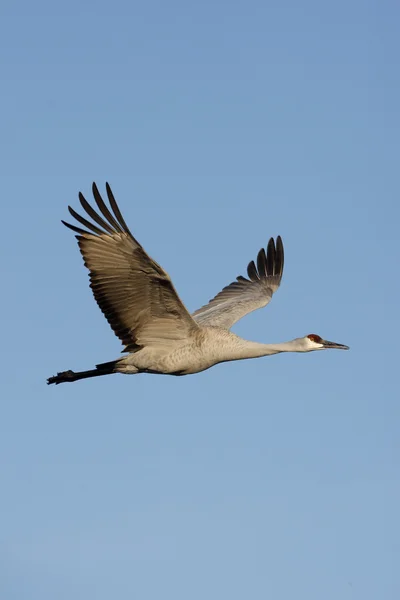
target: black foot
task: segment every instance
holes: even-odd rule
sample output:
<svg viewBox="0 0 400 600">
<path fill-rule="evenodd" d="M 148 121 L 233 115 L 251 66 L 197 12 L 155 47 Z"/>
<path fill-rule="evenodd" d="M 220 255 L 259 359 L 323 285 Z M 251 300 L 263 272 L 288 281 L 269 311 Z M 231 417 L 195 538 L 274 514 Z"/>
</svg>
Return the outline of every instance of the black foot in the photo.
<svg viewBox="0 0 400 600">
<path fill-rule="evenodd" d="M 68 370 L 68 371 L 58 373 L 56 376 L 51 377 L 47 379 L 47 384 L 56 384 L 56 385 L 64 382 L 73 381 L 75 380 L 75 376 L 76 374 L 72 370 Z"/>
</svg>

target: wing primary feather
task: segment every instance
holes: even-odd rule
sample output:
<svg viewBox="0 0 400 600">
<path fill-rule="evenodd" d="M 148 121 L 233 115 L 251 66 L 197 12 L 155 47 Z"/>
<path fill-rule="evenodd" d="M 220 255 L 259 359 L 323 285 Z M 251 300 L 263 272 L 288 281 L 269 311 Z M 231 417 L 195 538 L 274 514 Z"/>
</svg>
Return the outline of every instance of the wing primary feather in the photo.
<svg viewBox="0 0 400 600">
<path fill-rule="evenodd" d="M 89 216 L 99 225 L 106 231 L 110 234 L 114 233 L 113 228 L 101 218 L 87 201 L 81 192 L 79 194 L 79 199 L 82 206 Z"/>
<path fill-rule="evenodd" d="M 134 237 L 131 233 L 120 211 L 116 201 L 109 184 L 106 181 L 106 189 L 110 205 L 113 211 L 115 216 L 123 229 L 127 233 L 132 237 L 139 246 L 141 246 Z"/>
<path fill-rule="evenodd" d="M 267 249 L 267 275 L 270 276 L 274 275 L 275 255 L 275 246 L 274 239 L 270 238 Z"/>
<path fill-rule="evenodd" d="M 68 223 L 63 220 L 60 221 L 68 228 L 77 233 L 81 235 L 87 235 L 88 232 L 82 229 Z"/>
<path fill-rule="evenodd" d="M 259 279 L 256 267 L 254 261 L 252 261 L 248 264 L 247 271 L 248 275 L 251 280 L 254 281 L 259 281 Z"/>
<path fill-rule="evenodd" d="M 264 248 L 261 248 L 261 249 L 258 254 L 257 259 L 257 268 L 260 279 L 265 277 L 267 274 L 267 268 L 266 261 L 267 263 L 266 254 Z"/>
<path fill-rule="evenodd" d="M 103 215 L 114 229 L 120 233 L 123 233 L 123 230 L 120 225 L 111 213 L 105 203 L 94 181 L 92 187 L 93 195 L 97 205 L 99 209 Z"/>
<path fill-rule="evenodd" d="M 279 275 L 282 276 L 284 264 L 284 250 L 282 240 L 280 236 L 277 237 L 276 246 L 276 270 Z"/>
<path fill-rule="evenodd" d="M 98 235 L 102 235 L 105 233 L 101 230 L 96 226 L 77 213 L 76 212 L 72 207 L 68 206 L 68 209 L 71 215 L 80 223 L 94 233 Z"/>
</svg>

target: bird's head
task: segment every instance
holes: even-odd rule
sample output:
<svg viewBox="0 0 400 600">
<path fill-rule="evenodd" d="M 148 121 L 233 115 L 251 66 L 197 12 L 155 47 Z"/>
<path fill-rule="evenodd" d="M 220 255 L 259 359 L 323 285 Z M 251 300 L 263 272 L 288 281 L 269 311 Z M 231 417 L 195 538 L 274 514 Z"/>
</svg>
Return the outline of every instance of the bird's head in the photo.
<svg viewBox="0 0 400 600">
<path fill-rule="evenodd" d="M 303 340 L 304 353 L 305 352 L 317 350 L 332 349 L 336 349 L 349 350 L 349 346 L 329 341 L 328 341 L 315 334 L 310 334 L 301 339 Z"/>
</svg>

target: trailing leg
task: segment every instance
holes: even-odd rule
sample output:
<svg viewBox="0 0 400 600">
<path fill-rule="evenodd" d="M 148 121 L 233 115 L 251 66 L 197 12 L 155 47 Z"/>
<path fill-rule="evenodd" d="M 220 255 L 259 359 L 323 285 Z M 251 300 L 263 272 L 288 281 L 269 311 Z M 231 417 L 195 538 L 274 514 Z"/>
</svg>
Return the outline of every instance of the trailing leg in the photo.
<svg viewBox="0 0 400 600">
<path fill-rule="evenodd" d="M 77 372 L 70 370 L 58 373 L 56 376 L 51 377 L 46 380 L 48 384 L 58 384 L 66 382 L 71 382 L 76 381 L 82 379 L 107 375 L 117 372 L 115 369 L 116 366 L 119 361 L 115 360 L 109 362 L 96 365 L 96 368 L 92 370 Z"/>
</svg>

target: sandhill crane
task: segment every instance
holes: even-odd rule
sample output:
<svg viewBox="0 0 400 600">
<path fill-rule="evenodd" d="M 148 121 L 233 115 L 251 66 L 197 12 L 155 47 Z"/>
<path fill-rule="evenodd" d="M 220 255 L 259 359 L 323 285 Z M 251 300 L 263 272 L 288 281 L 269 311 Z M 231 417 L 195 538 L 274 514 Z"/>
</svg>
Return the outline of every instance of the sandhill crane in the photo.
<svg viewBox="0 0 400 600">
<path fill-rule="evenodd" d="M 97 365 L 95 369 L 79 372 L 65 371 L 47 379 L 48 384 L 56 384 L 115 373 L 131 374 L 144 373 L 179 375 L 198 373 L 222 362 L 267 356 L 283 352 L 307 352 L 326 349 L 349 349 L 346 345 L 327 341 L 314 334 L 283 343 L 265 344 L 245 340 L 232 333 L 229 328 L 245 315 L 268 304 L 281 283 L 284 261 L 284 252 L 281 237 L 270 239 L 267 248 L 259 251 L 256 262 L 250 262 L 247 269 L 248 279 L 240 276 L 220 292 L 208 303 L 191 315 L 180 299 L 167 272 L 149 256 L 128 229 L 109 185 L 105 184 L 110 208 L 104 202 L 95 183 L 92 184 L 93 195 L 99 212 L 95 211 L 80 192 L 79 197 L 82 207 L 93 222 L 89 221 L 69 207 L 69 212 L 86 230 L 63 221 L 64 225 L 75 232 L 85 266 L 89 269 L 90 283 L 95 299 L 114 332 L 122 341 L 126 355 L 115 360 Z"/>
</svg>

